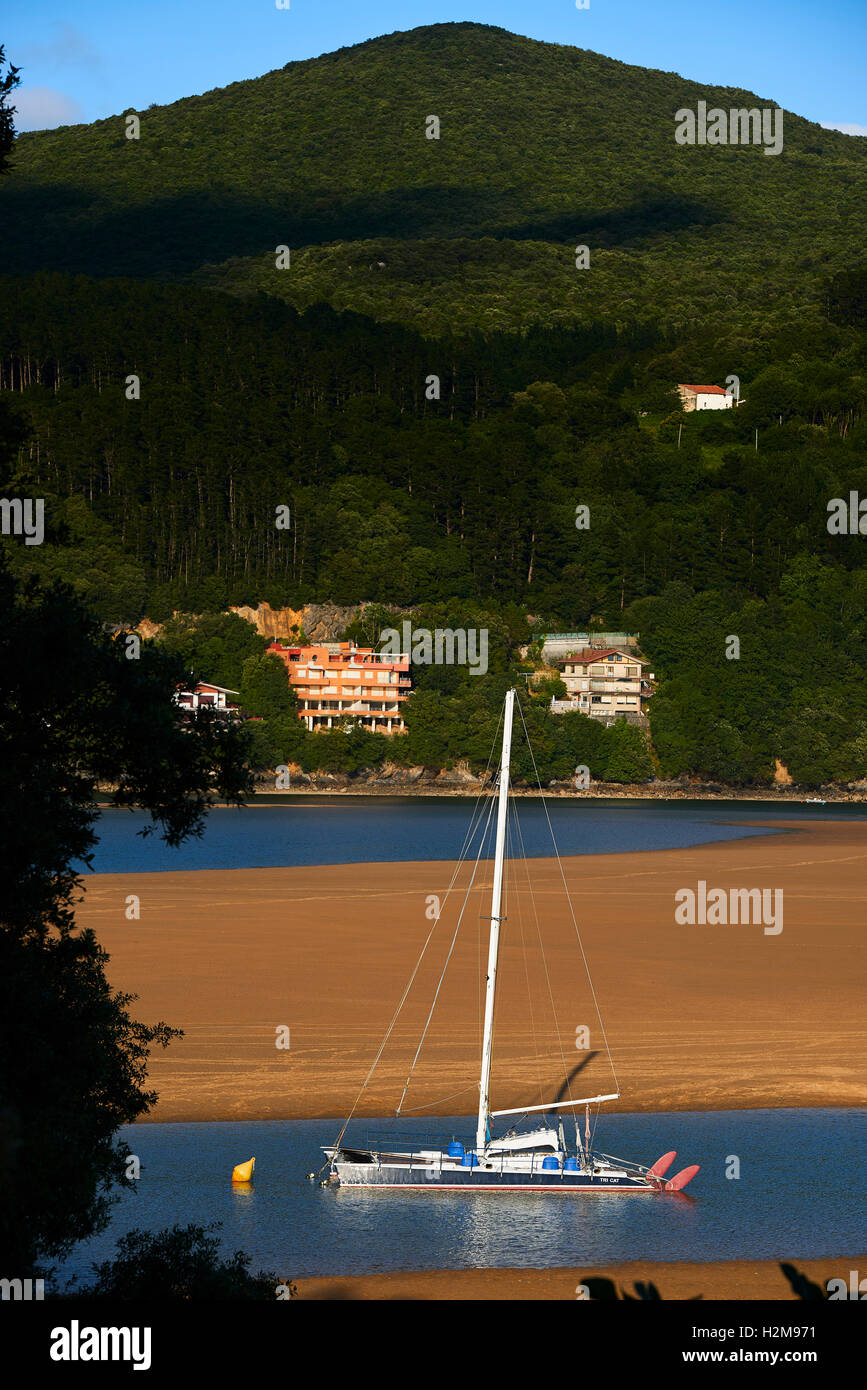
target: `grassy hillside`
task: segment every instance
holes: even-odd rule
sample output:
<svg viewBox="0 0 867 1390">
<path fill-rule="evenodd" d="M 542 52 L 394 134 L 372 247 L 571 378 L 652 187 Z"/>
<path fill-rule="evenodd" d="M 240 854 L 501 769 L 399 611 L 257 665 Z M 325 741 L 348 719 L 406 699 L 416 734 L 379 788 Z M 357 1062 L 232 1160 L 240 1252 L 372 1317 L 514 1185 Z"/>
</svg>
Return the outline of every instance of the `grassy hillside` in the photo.
<svg viewBox="0 0 867 1390">
<path fill-rule="evenodd" d="M 867 167 L 867 142 L 826 130 L 786 112 L 784 153 L 771 159 L 760 148 L 680 147 L 674 142 L 674 113 L 701 100 L 725 108 L 773 105 L 773 99 L 733 89 L 702 87 L 675 74 L 633 67 L 581 49 L 542 43 L 482 25 L 446 24 L 397 33 L 141 114 L 141 140 L 126 140 L 122 115 L 89 125 L 24 135 L 16 143 L 16 168 L 2 190 L 5 268 L 13 273 L 42 269 L 166 279 L 189 278 L 241 293 L 260 288 L 301 308 L 317 301 L 411 323 L 425 331 L 516 328 L 529 322 L 588 322 L 604 313 L 622 321 L 653 317 L 674 325 L 721 317 L 748 333 L 770 313 L 785 320 L 817 300 L 820 285 L 864 236 L 863 178 Z M 291 246 L 292 268 L 275 269 L 274 247 Z M 575 269 L 574 246 L 591 247 L 591 269 Z M 439 141 L 425 139 L 425 119 L 435 113 L 442 123 Z"/>
</svg>

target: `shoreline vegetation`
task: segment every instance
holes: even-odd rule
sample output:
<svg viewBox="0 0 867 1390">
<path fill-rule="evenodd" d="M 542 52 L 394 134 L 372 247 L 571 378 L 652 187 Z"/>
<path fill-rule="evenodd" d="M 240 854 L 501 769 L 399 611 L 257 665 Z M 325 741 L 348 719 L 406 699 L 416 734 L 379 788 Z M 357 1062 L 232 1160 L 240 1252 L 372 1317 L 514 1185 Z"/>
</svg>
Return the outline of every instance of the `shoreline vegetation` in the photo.
<svg viewBox="0 0 867 1390">
<path fill-rule="evenodd" d="M 858 792 L 821 788 L 822 798 L 804 796 L 803 789 L 793 790 L 725 787 L 653 785 L 637 784 L 629 785 L 604 783 L 585 791 L 578 791 L 568 785 L 545 787 L 541 793 L 537 788 L 511 788 L 514 796 L 528 798 L 554 798 L 593 801 L 597 800 L 726 801 L 765 802 L 779 804 L 845 804 L 867 802 L 867 791 Z M 356 779 L 327 778 L 293 788 L 289 791 L 279 791 L 257 786 L 251 806 L 260 801 L 271 803 L 301 795 L 317 796 L 330 793 L 349 796 L 471 797 L 483 788 L 480 781 L 449 783 L 445 780 L 410 784 L 375 781 L 359 783 Z"/>
<path fill-rule="evenodd" d="M 855 804 L 867 802 L 867 784 L 856 789 L 838 785 L 815 788 L 791 787 L 741 787 L 712 783 L 658 780 L 650 783 L 592 783 L 590 788 L 578 790 L 571 782 L 552 782 L 540 791 L 538 787 L 512 786 L 511 793 L 520 798 L 566 799 L 591 802 L 599 800 L 712 801 L 760 802 L 783 805 L 820 804 Z M 257 805 L 290 804 L 299 796 L 315 797 L 332 795 L 363 798 L 385 797 L 430 798 L 473 798 L 486 788 L 485 780 L 461 769 L 432 772 L 422 769 L 398 769 L 393 776 L 353 775 L 334 773 L 305 774 L 292 772 L 290 788 L 276 789 L 270 779 L 266 782 L 258 781 L 244 807 L 254 809 Z M 97 799 L 102 810 L 113 807 L 113 787 L 102 786 Z M 214 801 L 214 809 L 224 809 L 226 802 Z"/>
</svg>

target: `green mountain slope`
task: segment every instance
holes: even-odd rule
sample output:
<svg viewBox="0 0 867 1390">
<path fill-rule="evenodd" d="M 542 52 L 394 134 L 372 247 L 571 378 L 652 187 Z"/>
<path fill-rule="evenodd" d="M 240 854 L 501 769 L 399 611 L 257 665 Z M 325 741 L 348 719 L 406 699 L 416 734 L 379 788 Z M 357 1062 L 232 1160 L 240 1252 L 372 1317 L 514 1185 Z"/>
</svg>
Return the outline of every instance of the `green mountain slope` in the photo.
<svg viewBox="0 0 867 1390">
<path fill-rule="evenodd" d="M 674 142 L 675 110 L 703 101 L 726 108 L 774 104 L 743 90 L 704 87 L 673 74 L 632 67 L 585 50 L 546 44 L 476 24 L 445 24 L 394 34 L 141 114 L 141 139 L 126 140 L 122 115 L 89 125 L 24 135 L 16 143 L 16 169 L 3 186 L 4 268 L 15 273 L 45 268 L 99 275 L 194 279 L 238 292 L 261 288 L 303 308 L 319 299 L 439 333 L 449 328 L 515 328 L 532 321 L 657 318 L 675 324 L 723 317 L 746 331 L 767 315 L 793 316 L 817 298 L 820 283 L 845 264 L 852 244 L 863 240 L 867 142 L 828 131 L 786 112 L 784 151 L 770 158 L 759 148 L 681 147 Z M 276 270 L 274 248 L 291 246 L 292 268 Z M 574 247 L 591 247 L 591 269 L 576 270 Z M 441 139 L 425 138 L 425 119 L 435 113 L 441 120 Z"/>
</svg>

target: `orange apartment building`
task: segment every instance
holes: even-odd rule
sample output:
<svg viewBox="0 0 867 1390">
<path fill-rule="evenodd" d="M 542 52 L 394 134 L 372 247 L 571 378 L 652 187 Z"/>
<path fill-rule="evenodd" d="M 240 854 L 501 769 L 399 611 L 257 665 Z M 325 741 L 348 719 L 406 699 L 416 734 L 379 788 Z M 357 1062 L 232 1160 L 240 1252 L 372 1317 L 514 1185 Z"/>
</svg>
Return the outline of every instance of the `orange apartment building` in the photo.
<svg viewBox="0 0 867 1390">
<path fill-rule="evenodd" d="M 310 730 L 332 728 L 339 719 L 351 718 L 372 731 L 389 734 L 405 732 L 403 706 L 411 690 L 408 654 L 385 659 L 371 649 L 357 647 L 349 642 L 294 646 L 273 642 L 267 650 L 285 661 L 290 682 L 297 694 L 300 716 Z"/>
</svg>

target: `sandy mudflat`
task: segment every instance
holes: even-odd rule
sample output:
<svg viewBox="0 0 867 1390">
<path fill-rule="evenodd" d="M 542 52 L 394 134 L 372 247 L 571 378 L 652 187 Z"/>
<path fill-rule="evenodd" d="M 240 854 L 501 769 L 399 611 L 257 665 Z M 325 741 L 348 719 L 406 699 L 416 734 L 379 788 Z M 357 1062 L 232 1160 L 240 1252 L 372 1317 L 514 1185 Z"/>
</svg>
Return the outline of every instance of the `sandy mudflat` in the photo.
<svg viewBox="0 0 867 1390">
<path fill-rule="evenodd" d="M 867 824 L 839 822 L 803 825 L 786 833 L 678 850 L 570 858 L 563 861 L 615 1061 L 624 1110 L 865 1104 L 865 887 L 867 883 Z M 98 876 L 90 878 L 78 921 L 93 928 L 111 955 L 110 976 L 116 987 L 138 994 L 138 1016 L 181 1026 L 186 1037 L 152 1058 L 151 1080 L 160 1095 L 155 1121 L 342 1116 L 352 1104 L 432 924 L 425 912 L 431 895 L 444 896 L 453 866 L 432 862 Z M 530 864 L 536 901 L 518 883 L 510 893 L 503 935 L 494 1071 L 494 1108 L 552 1101 L 569 1070 L 573 1096 L 611 1090 L 611 1076 L 555 861 L 537 859 Z M 471 1113 L 477 1102 L 481 960 L 485 954 L 491 866 L 483 864 L 481 893 L 470 897 L 408 1103 L 445 1114 Z M 405 1080 L 454 930 L 461 893 L 449 897 L 406 1007 L 358 1114 L 390 1115 Z M 767 936 L 760 925 L 719 926 L 677 925 L 673 893 L 701 879 L 711 887 L 784 889 L 782 933 Z M 141 920 L 125 920 L 125 899 L 134 892 L 141 900 Z M 289 1051 L 274 1046 L 281 1026 L 291 1029 Z M 588 1026 L 590 1051 L 576 1049 L 576 1038 Z M 547 949 L 544 963 L 537 948 L 537 920 Z"/>
<path fill-rule="evenodd" d="M 621 1295 L 625 1291 L 635 1297 L 635 1282 L 653 1282 L 663 1300 L 684 1300 L 701 1295 L 703 1300 L 783 1300 L 796 1298 L 777 1261 L 734 1261 L 707 1263 L 633 1263 L 594 1268 L 584 1267 L 543 1269 L 480 1269 L 385 1273 L 343 1278 L 312 1278 L 295 1281 L 300 1299 L 448 1300 L 575 1300 L 577 1287 L 588 1277 L 608 1277 L 614 1281 Z M 822 1289 L 830 1278 L 842 1278 L 849 1283 L 851 1269 L 865 1269 L 865 1257 L 842 1257 L 830 1259 L 790 1261 Z"/>
</svg>

